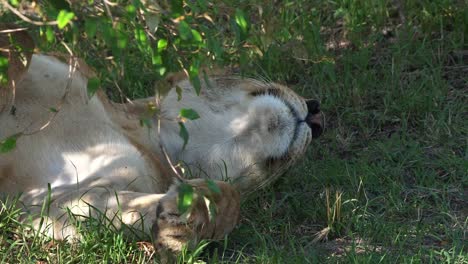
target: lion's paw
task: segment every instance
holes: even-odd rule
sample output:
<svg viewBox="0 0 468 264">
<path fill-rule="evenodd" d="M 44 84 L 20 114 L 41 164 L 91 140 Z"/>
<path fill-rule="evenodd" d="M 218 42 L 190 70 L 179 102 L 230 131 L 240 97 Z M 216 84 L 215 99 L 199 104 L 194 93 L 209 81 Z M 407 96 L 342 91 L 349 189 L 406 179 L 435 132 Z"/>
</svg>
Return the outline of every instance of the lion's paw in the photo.
<svg viewBox="0 0 468 264">
<path fill-rule="evenodd" d="M 198 179 L 187 181 L 194 188 L 195 192 L 189 214 L 181 215 L 178 208 L 179 185 L 172 186 L 166 195 L 162 198 L 158 204 L 156 212 L 156 219 L 152 227 L 155 246 L 159 249 L 169 250 L 173 252 L 180 252 L 184 246 L 190 247 L 196 245 L 201 239 L 221 239 L 235 227 L 239 219 L 240 207 L 240 199 L 238 191 L 233 187 L 227 183 L 219 181 L 214 181 L 219 188 L 219 193 L 214 192 L 213 188 L 209 188 L 206 180 Z M 209 206 L 213 201 L 215 206 Z"/>
</svg>

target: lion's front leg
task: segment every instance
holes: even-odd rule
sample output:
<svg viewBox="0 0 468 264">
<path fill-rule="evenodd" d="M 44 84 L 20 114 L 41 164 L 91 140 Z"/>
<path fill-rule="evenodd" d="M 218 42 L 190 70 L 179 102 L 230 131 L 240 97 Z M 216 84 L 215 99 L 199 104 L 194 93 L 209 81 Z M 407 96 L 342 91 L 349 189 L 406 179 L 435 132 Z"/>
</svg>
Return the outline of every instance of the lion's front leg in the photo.
<svg viewBox="0 0 468 264">
<path fill-rule="evenodd" d="M 68 188 L 56 188 L 52 190 L 50 195 L 46 194 L 34 197 L 23 197 L 22 204 L 26 207 L 27 215 L 32 222 L 33 228 L 48 236 L 58 240 L 78 240 L 81 238 L 79 227 L 81 223 L 91 218 L 102 223 L 104 226 L 108 226 L 116 230 L 123 230 L 127 233 L 132 235 L 144 233 L 151 236 L 151 227 L 156 218 L 156 209 L 159 202 L 164 196 L 164 194 L 151 194 L 126 191 L 117 191 L 112 189 L 101 187 L 94 187 L 85 191 L 71 190 Z"/>
<path fill-rule="evenodd" d="M 28 204 L 27 209 L 30 214 L 34 228 L 49 236 L 59 240 L 68 239 L 79 240 L 80 233 L 77 227 L 79 223 L 87 219 L 92 218 L 99 220 L 105 225 L 118 230 L 130 231 L 127 227 L 132 228 L 132 235 L 140 231 L 154 238 L 155 245 L 159 249 L 167 249 L 174 252 L 180 251 L 184 245 L 194 244 L 203 239 L 221 239 L 234 228 L 238 221 L 240 204 L 239 193 L 229 184 L 222 182 L 216 182 L 221 193 L 214 193 L 209 190 L 204 179 L 195 179 L 187 182 L 199 191 L 204 192 L 215 205 L 215 214 L 211 215 L 205 199 L 201 196 L 194 196 L 193 205 L 189 216 L 181 216 L 178 209 L 178 185 L 173 185 L 166 194 L 151 194 L 126 191 L 119 191 L 102 187 L 94 187 L 85 191 L 71 190 L 67 188 L 56 188 L 52 190 L 51 196 L 43 195 L 33 198 L 24 197 L 23 204 Z"/>
<path fill-rule="evenodd" d="M 188 215 L 181 215 L 178 208 L 178 201 L 179 191 L 177 186 L 172 186 L 166 195 L 159 202 L 156 212 L 156 220 L 153 225 L 152 231 L 157 249 L 167 249 L 173 252 L 180 252 L 185 245 L 189 246 L 196 245 L 201 239 L 220 239 L 233 230 L 239 220 L 240 208 L 240 197 L 238 191 L 227 183 L 219 181 L 215 181 L 221 191 L 217 193 L 210 191 L 205 180 L 199 179 L 188 181 L 188 184 L 193 185 L 197 193 L 205 193 L 210 199 L 200 195 L 195 195 L 193 201 L 192 207 Z M 209 205 L 210 201 L 215 203 L 215 212 L 210 212 Z"/>
</svg>

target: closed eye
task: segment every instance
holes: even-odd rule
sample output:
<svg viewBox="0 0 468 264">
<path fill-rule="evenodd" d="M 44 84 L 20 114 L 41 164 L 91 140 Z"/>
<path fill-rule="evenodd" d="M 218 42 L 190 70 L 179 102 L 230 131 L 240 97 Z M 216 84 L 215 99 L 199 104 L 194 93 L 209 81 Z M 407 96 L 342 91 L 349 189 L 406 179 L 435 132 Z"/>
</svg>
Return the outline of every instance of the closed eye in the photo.
<svg viewBox="0 0 468 264">
<path fill-rule="evenodd" d="M 256 96 L 267 95 L 271 95 L 277 97 L 279 97 L 281 95 L 281 91 L 279 89 L 271 88 L 266 88 L 268 89 L 259 90 L 251 92 L 250 95 L 255 97 Z"/>
</svg>

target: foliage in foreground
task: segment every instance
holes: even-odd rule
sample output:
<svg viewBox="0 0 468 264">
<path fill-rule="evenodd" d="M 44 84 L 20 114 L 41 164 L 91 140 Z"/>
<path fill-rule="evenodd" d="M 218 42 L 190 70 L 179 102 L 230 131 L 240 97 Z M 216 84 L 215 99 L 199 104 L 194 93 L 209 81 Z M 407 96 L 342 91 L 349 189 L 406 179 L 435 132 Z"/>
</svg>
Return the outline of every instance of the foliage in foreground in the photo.
<svg viewBox="0 0 468 264">
<path fill-rule="evenodd" d="M 468 223 L 466 192 L 468 182 L 467 141 L 468 128 L 466 124 L 468 75 L 467 41 L 468 31 L 468 8 L 462 1 L 432 0 L 414 1 L 301 1 L 227 1 L 210 5 L 207 11 L 214 17 L 210 26 L 223 51 L 215 60 L 222 64 L 240 63 L 249 74 L 289 84 L 304 96 L 319 98 L 328 120 L 325 135 L 313 143 L 305 159 L 273 186 L 252 196 L 243 204 L 241 225 L 224 241 L 199 246 L 205 250 L 182 254 L 179 262 L 202 260 L 207 262 L 300 263 L 342 262 L 369 263 L 466 263 L 468 259 L 466 246 Z M 0 211 L 0 260 L 11 263 L 36 261 L 59 262 L 145 262 L 158 261 L 150 244 L 134 241 L 125 241 L 120 234 L 90 222 L 81 243 L 72 245 L 51 241 L 25 231 L 26 226 L 17 222 L 19 211 L 8 205 Z M 112 46 L 90 40 L 71 43 L 73 50 L 101 72 L 102 84 L 117 100 L 119 93 L 112 89 L 116 82 L 128 97 L 143 97 L 152 93 L 151 83 L 159 78 L 150 56 L 142 58 L 134 55 L 140 44 L 131 38 L 117 62 L 102 60 L 102 56 L 116 56 Z M 249 24 L 249 34 L 239 44 L 240 36 L 232 27 L 239 9 Z M 123 63 L 126 71 L 108 75 L 109 68 L 118 68 Z M 128 30 L 129 25 L 123 23 L 122 30 Z"/>
</svg>

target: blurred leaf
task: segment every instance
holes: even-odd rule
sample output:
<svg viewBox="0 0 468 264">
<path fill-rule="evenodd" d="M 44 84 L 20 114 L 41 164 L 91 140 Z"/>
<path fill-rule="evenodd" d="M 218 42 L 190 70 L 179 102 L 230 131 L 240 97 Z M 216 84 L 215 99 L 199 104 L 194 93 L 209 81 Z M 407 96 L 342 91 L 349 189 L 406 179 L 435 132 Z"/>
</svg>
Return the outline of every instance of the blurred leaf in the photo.
<svg viewBox="0 0 468 264">
<path fill-rule="evenodd" d="M 87 90 L 88 96 L 89 98 L 93 97 L 93 96 L 99 88 L 100 86 L 100 79 L 93 77 L 95 78 L 92 78 L 88 79 Z"/>
<path fill-rule="evenodd" d="M 242 33 L 245 35 L 247 34 L 249 25 L 245 17 L 245 15 L 243 11 L 239 9 L 236 9 L 235 18 L 236 23 L 239 27 L 240 28 Z"/>
<path fill-rule="evenodd" d="M 191 109 L 188 109 L 182 108 L 179 113 L 179 116 L 185 118 L 189 119 L 190 120 L 195 120 L 201 117 L 199 115 L 195 110 Z"/>
<path fill-rule="evenodd" d="M 150 119 L 146 118 L 143 118 L 139 120 L 140 122 L 140 126 L 143 127 L 151 128 L 151 123 Z"/>
<path fill-rule="evenodd" d="M 199 5 L 202 10 L 203 11 L 204 11 L 208 8 L 208 4 L 206 0 L 197 0 L 197 1 Z"/>
<path fill-rule="evenodd" d="M 150 115 L 152 115 L 157 112 L 157 108 L 154 102 L 149 102 L 147 105 L 147 110 Z"/>
<path fill-rule="evenodd" d="M 197 30 L 193 29 L 191 31 L 193 38 L 195 41 L 196 42 L 202 42 L 202 37 L 201 35 Z"/>
<path fill-rule="evenodd" d="M 206 179 L 206 183 L 209 190 L 214 193 L 219 194 L 221 194 L 221 191 L 219 187 L 214 181 L 210 179 Z"/>
<path fill-rule="evenodd" d="M 0 55 L 0 68 L 1 70 L 5 70 L 8 69 L 8 59 L 5 57 Z"/>
<path fill-rule="evenodd" d="M 128 41 L 127 35 L 121 32 L 118 32 L 116 33 L 117 37 L 117 47 L 121 49 L 125 49 L 127 47 Z"/>
<path fill-rule="evenodd" d="M 189 135 L 187 130 L 183 122 L 180 122 L 178 123 L 180 128 L 179 132 L 179 136 L 183 139 L 184 142 L 182 150 L 183 149 L 185 149 L 186 145 L 187 144 L 189 139 Z"/>
<path fill-rule="evenodd" d="M 97 21 L 93 19 L 89 18 L 85 20 L 85 31 L 87 35 L 88 38 L 91 39 L 96 35 L 97 29 Z"/>
<path fill-rule="evenodd" d="M 9 62 L 7 58 L 3 56 L 0 55 L 0 85 L 4 85 L 8 83 L 8 68 Z"/>
<path fill-rule="evenodd" d="M 125 8 L 126 11 L 128 15 L 133 16 L 136 14 L 136 7 L 133 5 L 127 5 Z"/>
<path fill-rule="evenodd" d="M 183 7 L 183 0 L 172 0 L 170 1 L 171 9 L 171 14 L 174 16 L 172 17 L 177 17 L 181 16 L 184 12 Z"/>
<path fill-rule="evenodd" d="M 57 16 L 57 20 L 56 18 L 58 28 L 61 29 L 63 29 L 74 17 L 75 16 L 73 12 L 69 12 L 65 10 L 60 10 L 59 14 Z"/>
<path fill-rule="evenodd" d="M 52 27 L 51 26 L 47 26 L 46 29 L 45 33 L 47 42 L 51 43 L 54 42 L 55 38 L 55 35 Z"/>
<path fill-rule="evenodd" d="M 167 69 L 164 67 L 160 67 L 158 70 L 158 72 L 160 76 L 164 76 L 164 74 L 165 74 Z"/>
<path fill-rule="evenodd" d="M 136 28 L 134 32 L 135 34 L 135 39 L 136 39 L 138 44 L 140 45 L 140 49 L 143 49 L 143 51 L 147 50 L 149 47 L 149 45 L 148 38 L 144 29 L 140 28 Z"/>
<path fill-rule="evenodd" d="M 213 86 L 212 86 L 208 75 L 206 71 L 204 69 L 203 71 L 203 75 L 204 81 L 206 84 L 208 88 L 213 89 Z"/>
<path fill-rule="evenodd" d="M 166 49 L 168 44 L 168 41 L 165 39 L 160 39 L 159 41 L 158 39 L 157 48 L 158 52 L 160 52 Z"/>
<path fill-rule="evenodd" d="M 178 187 L 178 209 L 180 214 L 184 214 L 191 206 L 193 202 L 194 194 L 194 192 L 193 187 L 186 183 L 181 183 Z"/>
<path fill-rule="evenodd" d="M 192 38 L 192 32 L 190 27 L 187 22 L 183 21 L 180 21 L 178 27 L 179 34 L 182 40 L 188 40 Z"/>
<path fill-rule="evenodd" d="M 50 112 L 57 113 L 58 111 L 56 108 L 52 107 L 50 107 L 49 110 Z"/>
<path fill-rule="evenodd" d="M 9 0 L 10 4 L 15 7 L 17 7 L 19 5 L 19 1 L 17 0 Z"/>
<path fill-rule="evenodd" d="M 14 135 L 9 137 L 0 142 L 0 153 L 4 153 L 8 152 L 12 150 L 16 147 L 16 143 L 17 139 L 21 134 L 16 134 Z"/>
<path fill-rule="evenodd" d="M 190 78 L 191 84 L 194 86 L 197 96 L 200 95 L 201 88 L 201 84 L 200 80 L 198 76 L 193 76 L 195 77 Z"/>
<path fill-rule="evenodd" d="M 201 90 L 201 84 L 200 79 L 198 75 L 199 74 L 200 60 L 197 58 L 196 57 L 188 69 L 190 81 L 191 83 L 194 87 L 197 95 L 199 95 Z"/>
<path fill-rule="evenodd" d="M 214 55 L 215 59 L 222 59 L 223 49 L 221 44 L 219 40 L 210 36 L 207 36 L 207 47 Z"/>
<path fill-rule="evenodd" d="M 162 65 L 163 64 L 162 57 L 163 56 L 157 55 L 153 56 L 152 57 L 152 64 L 158 66 Z"/>
</svg>

